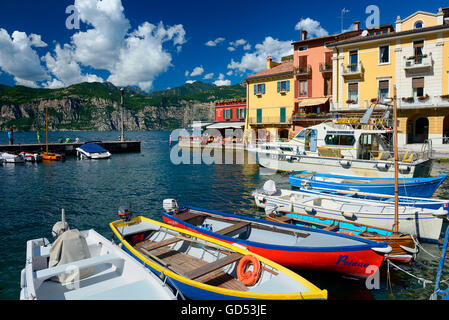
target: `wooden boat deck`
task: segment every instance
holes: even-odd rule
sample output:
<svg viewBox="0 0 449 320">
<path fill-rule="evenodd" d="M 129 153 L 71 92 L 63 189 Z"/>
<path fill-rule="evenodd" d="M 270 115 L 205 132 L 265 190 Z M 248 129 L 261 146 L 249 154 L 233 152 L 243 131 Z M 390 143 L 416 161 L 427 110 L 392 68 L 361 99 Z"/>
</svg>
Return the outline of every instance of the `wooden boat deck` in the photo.
<svg viewBox="0 0 449 320">
<path fill-rule="evenodd" d="M 237 253 L 231 254 L 212 263 L 208 263 L 200 259 L 172 249 L 168 245 L 185 240 L 177 237 L 159 242 L 147 241 L 141 242 L 135 245 L 135 249 L 147 256 L 151 258 L 155 257 L 160 260 L 170 269 L 184 277 L 206 284 L 232 290 L 243 291 L 247 291 L 248 288 L 230 275 L 219 269 L 237 261 L 243 256 Z"/>
</svg>

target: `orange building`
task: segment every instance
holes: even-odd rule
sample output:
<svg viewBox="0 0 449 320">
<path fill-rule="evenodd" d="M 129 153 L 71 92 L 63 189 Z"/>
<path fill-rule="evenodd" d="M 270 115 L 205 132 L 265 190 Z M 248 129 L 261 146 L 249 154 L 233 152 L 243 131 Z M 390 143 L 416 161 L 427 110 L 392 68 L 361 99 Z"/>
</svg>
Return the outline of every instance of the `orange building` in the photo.
<svg viewBox="0 0 449 320">
<path fill-rule="evenodd" d="M 332 100 L 332 75 L 334 70 L 333 61 L 333 51 L 325 47 L 330 43 L 358 36 L 362 33 L 359 27 L 360 23 L 356 22 L 356 27 L 354 31 L 314 38 L 307 39 L 307 31 L 302 30 L 302 39 L 292 44 L 294 47 L 294 58 L 293 62 L 294 70 L 294 112 L 292 118 L 293 131 L 298 132 L 304 128 L 317 124 L 329 118 L 330 103 Z"/>
</svg>

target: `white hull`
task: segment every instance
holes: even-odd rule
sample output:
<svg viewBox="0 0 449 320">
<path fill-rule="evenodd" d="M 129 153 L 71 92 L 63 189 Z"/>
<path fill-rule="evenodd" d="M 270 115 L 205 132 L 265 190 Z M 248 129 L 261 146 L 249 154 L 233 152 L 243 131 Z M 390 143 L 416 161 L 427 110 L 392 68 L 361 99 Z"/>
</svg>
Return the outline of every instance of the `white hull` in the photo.
<svg viewBox="0 0 449 320">
<path fill-rule="evenodd" d="M 311 195 L 304 195 L 300 192 L 285 190 L 281 190 L 281 193 L 271 196 L 265 194 L 257 191 L 254 194 L 256 205 L 261 208 L 265 208 L 268 203 L 277 206 L 277 211 L 307 214 L 322 218 L 328 218 L 369 225 L 375 227 L 393 230 L 395 218 L 394 211 L 394 206 L 381 204 L 375 205 L 371 203 L 364 203 L 363 200 L 359 201 L 347 201 L 347 202 L 335 200 L 331 197 L 327 197 Z M 443 221 L 442 217 L 434 216 L 435 210 L 400 206 L 399 218 L 399 231 L 408 234 L 415 235 L 419 238 L 432 242 L 437 241 L 440 237 Z M 438 213 L 444 214 L 442 210 Z"/>
<path fill-rule="evenodd" d="M 108 159 L 112 156 L 111 155 L 109 152 L 103 153 L 88 153 L 84 151 L 81 149 L 77 149 L 78 153 L 78 155 L 82 160 L 83 158 L 88 159 L 95 160 Z"/>
<path fill-rule="evenodd" d="M 347 159 L 327 158 L 315 156 L 295 156 L 281 155 L 274 153 L 269 153 L 258 151 L 257 156 L 259 165 L 263 167 L 277 171 L 292 172 L 296 172 L 305 171 L 339 175 L 384 178 L 390 178 L 394 177 L 394 162 L 351 159 Z M 400 163 L 400 167 L 399 178 L 425 177 L 429 176 L 432 166 L 432 160 L 423 160 L 412 163 Z"/>
<path fill-rule="evenodd" d="M 21 285 L 20 300 L 175 300 L 176 298 L 171 289 L 156 276 L 117 246 L 106 239 L 93 230 L 80 232 L 86 240 L 91 258 L 56 266 L 48 269 L 48 262 L 51 246 L 46 238 L 27 241 L 26 265 L 21 274 Z M 62 283 L 50 280 L 55 276 L 76 270 L 84 270 L 92 268 L 92 273 L 85 278 L 80 279 L 76 277 L 67 283 Z"/>
<path fill-rule="evenodd" d="M 22 156 L 6 153 L 2 153 L 0 156 L 6 164 L 7 163 L 24 163 L 25 161 L 25 160 Z"/>
</svg>

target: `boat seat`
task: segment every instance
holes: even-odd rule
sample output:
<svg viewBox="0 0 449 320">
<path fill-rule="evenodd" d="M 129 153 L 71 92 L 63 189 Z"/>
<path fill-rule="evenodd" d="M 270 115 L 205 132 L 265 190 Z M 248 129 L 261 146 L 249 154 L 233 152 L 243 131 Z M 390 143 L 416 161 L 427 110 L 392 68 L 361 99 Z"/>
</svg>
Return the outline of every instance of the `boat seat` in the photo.
<svg viewBox="0 0 449 320">
<path fill-rule="evenodd" d="M 243 222 L 239 222 L 232 225 L 223 229 L 216 231 L 217 234 L 231 236 L 233 235 L 242 233 L 250 224 L 250 223 L 241 221 Z"/>
<path fill-rule="evenodd" d="M 155 243 L 145 246 L 142 246 L 140 247 L 146 250 L 149 251 L 155 250 L 178 242 L 180 241 L 183 241 L 184 239 L 178 237 L 174 237 L 169 239 L 168 239 Z"/>
<path fill-rule="evenodd" d="M 72 262 L 54 267 L 34 272 L 35 284 L 36 289 L 45 281 L 55 276 L 62 274 L 66 272 L 72 271 L 77 268 L 78 269 L 84 269 L 104 264 L 110 264 L 114 265 L 118 268 L 122 268 L 124 263 L 124 259 L 114 254 L 107 254 L 105 255 L 97 256 L 95 257 L 78 261 Z"/>
<path fill-rule="evenodd" d="M 200 217 L 201 219 L 204 215 L 204 214 L 193 212 L 190 210 L 188 211 L 183 213 L 177 214 L 174 215 L 174 217 L 180 220 L 184 221 L 188 221 L 192 219 Z"/>
<path fill-rule="evenodd" d="M 243 255 L 239 253 L 234 253 L 230 255 L 228 255 L 225 257 L 203 266 L 186 274 L 186 277 L 192 280 L 199 278 L 205 275 L 222 268 L 235 262 L 239 260 L 243 257 Z"/>
</svg>

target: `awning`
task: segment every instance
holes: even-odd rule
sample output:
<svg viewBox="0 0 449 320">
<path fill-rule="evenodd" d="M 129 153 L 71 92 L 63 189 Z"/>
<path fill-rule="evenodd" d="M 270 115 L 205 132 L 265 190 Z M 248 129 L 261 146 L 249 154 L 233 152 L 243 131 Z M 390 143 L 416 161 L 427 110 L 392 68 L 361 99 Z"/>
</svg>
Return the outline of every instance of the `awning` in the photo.
<svg viewBox="0 0 449 320">
<path fill-rule="evenodd" d="M 314 106 L 324 104 L 330 99 L 328 98 L 316 98 L 314 99 L 307 99 L 303 100 L 299 103 L 299 107 Z"/>
<path fill-rule="evenodd" d="M 193 129 L 197 128 L 201 129 L 201 128 L 212 124 L 210 123 L 195 122 L 191 124 L 190 123 L 189 128 L 193 128 Z"/>
<path fill-rule="evenodd" d="M 245 122 L 220 122 L 222 123 L 217 123 L 207 126 L 206 129 L 240 129 L 244 127 L 245 126 Z"/>
</svg>

